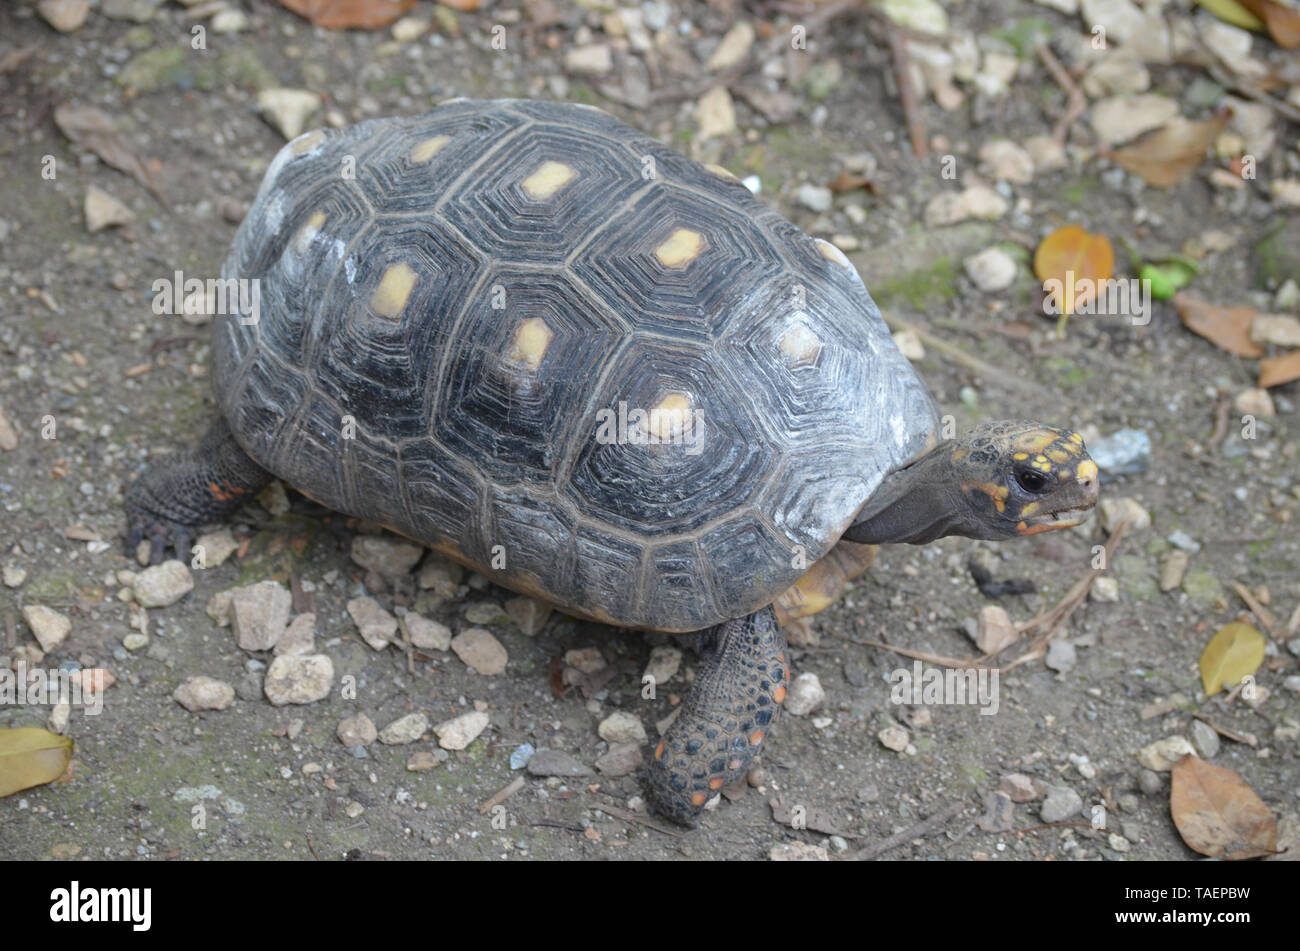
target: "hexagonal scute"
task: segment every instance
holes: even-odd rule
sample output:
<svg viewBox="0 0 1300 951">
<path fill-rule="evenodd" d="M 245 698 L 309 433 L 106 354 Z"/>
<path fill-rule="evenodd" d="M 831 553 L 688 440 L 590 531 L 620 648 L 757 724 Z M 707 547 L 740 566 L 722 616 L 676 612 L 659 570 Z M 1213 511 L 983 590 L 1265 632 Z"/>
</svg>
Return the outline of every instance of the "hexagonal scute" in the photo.
<svg viewBox="0 0 1300 951">
<path fill-rule="evenodd" d="M 628 315 L 636 328 L 671 338 L 717 339 L 755 317 L 757 304 L 752 291 L 780 274 L 787 266 L 762 230 L 755 228 L 735 205 L 679 188 L 658 179 L 652 188 L 623 210 L 615 209 L 599 235 L 575 255 L 569 265 L 578 276 L 617 311 Z"/>
<path fill-rule="evenodd" d="M 505 148 L 494 153 L 476 169 L 473 179 L 457 187 L 440 207 L 438 213 L 465 235 L 471 235 L 484 252 L 505 262 L 560 263 L 596 233 L 611 216 L 617 216 L 633 195 L 647 186 L 638 163 L 625 149 L 591 135 L 584 129 L 535 124 Z"/>
<path fill-rule="evenodd" d="M 487 272 L 468 301 L 465 315 L 452 336 L 442 342 L 449 358 L 437 376 L 430 431 L 450 450 L 471 461 L 491 480 L 505 485 L 516 481 L 551 484 L 576 441 L 587 439 L 593 427 L 588 406 L 602 369 L 616 360 L 616 351 L 629 345 L 624 326 L 609 313 L 600 309 L 562 273 L 500 266 Z"/>
<path fill-rule="evenodd" d="M 430 397 L 440 378 L 440 368 L 455 342 L 455 320 L 468 304 L 483 267 L 476 253 L 435 221 L 415 217 L 403 221 L 379 220 L 351 244 L 308 339 L 309 361 L 317 384 L 333 395 L 345 412 L 353 414 L 360 425 L 399 440 L 427 434 Z"/>
</svg>

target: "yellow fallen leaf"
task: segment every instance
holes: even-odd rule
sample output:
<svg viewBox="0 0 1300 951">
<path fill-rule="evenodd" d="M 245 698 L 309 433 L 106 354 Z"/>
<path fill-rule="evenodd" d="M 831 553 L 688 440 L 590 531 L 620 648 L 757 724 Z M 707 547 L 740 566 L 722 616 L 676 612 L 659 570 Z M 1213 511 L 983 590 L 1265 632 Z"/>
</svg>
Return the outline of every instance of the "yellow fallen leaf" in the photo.
<svg viewBox="0 0 1300 951">
<path fill-rule="evenodd" d="M 0 798 L 25 789 L 49 783 L 59 778 L 66 770 L 71 758 L 73 743 L 71 739 L 40 728 L 25 728 L 0 729 Z"/>
<path fill-rule="evenodd" d="M 1047 313 L 1058 312 L 1063 320 L 1097 294 L 1101 283 L 1111 278 L 1114 270 L 1114 249 L 1105 235 L 1089 233 L 1079 226 L 1071 225 L 1056 230 L 1043 239 L 1035 251 L 1033 263 L 1035 273 L 1043 283 L 1048 296 Z"/>
<path fill-rule="evenodd" d="M 1188 846 L 1201 854 L 1226 860 L 1239 860 L 1267 856 L 1277 852 L 1277 823 L 1268 807 L 1237 773 L 1230 769 L 1207 762 L 1188 753 L 1172 768 L 1170 805 L 1172 817 L 1181 837 Z"/>
<path fill-rule="evenodd" d="M 1225 626 L 1217 632 L 1204 649 L 1198 663 L 1204 689 L 1207 697 L 1223 691 L 1225 685 L 1234 686 L 1256 671 L 1263 662 L 1265 654 L 1265 638 L 1260 632 L 1249 624 L 1234 622 Z"/>
</svg>

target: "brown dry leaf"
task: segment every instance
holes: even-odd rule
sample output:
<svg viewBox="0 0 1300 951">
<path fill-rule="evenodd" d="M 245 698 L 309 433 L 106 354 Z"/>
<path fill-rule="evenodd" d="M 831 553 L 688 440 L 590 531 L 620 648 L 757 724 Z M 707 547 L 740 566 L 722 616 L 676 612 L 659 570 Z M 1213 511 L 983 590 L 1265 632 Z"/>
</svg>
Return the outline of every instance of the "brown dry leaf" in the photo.
<svg viewBox="0 0 1300 951">
<path fill-rule="evenodd" d="M 1190 848 L 1206 856 L 1237 860 L 1271 855 L 1277 852 L 1277 824 L 1268 807 L 1235 771 L 1208 762 L 1188 753 L 1173 767 L 1170 803 L 1172 817 L 1181 837 Z"/>
<path fill-rule="evenodd" d="M 1067 317 L 1080 305 L 1094 296 L 1098 285 L 1111 277 L 1114 269 L 1114 253 L 1112 245 L 1104 235 L 1089 233 L 1079 226 L 1073 225 L 1058 229 L 1043 239 L 1035 251 L 1033 264 L 1035 273 L 1048 289 L 1048 297 L 1051 302 L 1051 312 Z M 1055 287 L 1049 286 L 1049 282 L 1056 282 Z"/>
<path fill-rule="evenodd" d="M 1277 44 L 1286 49 L 1293 49 L 1300 45 L 1300 11 L 1286 7 L 1274 0 L 1238 0 L 1238 2 L 1264 21 L 1270 35 Z"/>
<path fill-rule="evenodd" d="M 460 12 L 472 13 L 476 11 L 481 4 L 483 0 L 437 0 L 441 5 L 449 7 Z"/>
<path fill-rule="evenodd" d="M 1294 351 L 1278 357 L 1265 358 L 1260 361 L 1260 373 L 1257 387 L 1264 389 L 1280 385 L 1300 379 L 1300 351 Z"/>
<path fill-rule="evenodd" d="M 1155 187 L 1170 187 L 1188 178 L 1204 159 L 1208 150 L 1223 130 L 1229 117 L 1228 111 L 1222 111 L 1208 120 L 1194 121 L 1177 116 L 1129 147 L 1102 153 L 1121 167 Z"/>
<path fill-rule="evenodd" d="M 842 170 L 827 186 L 834 193 L 844 193 L 863 188 L 873 194 L 878 194 L 878 188 L 874 181 L 866 176 Z"/>
<path fill-rule="evenodd" d="M 1173 295 L 1172 301 L 1185 327 L 1203 337 L 1225 351 L 1241 357 L 1254 358 L 1262 356 L 1264 351 L 1249 338 L 1250 326 L 1259 312 L 1251 308 L 1243 307 L 1228 308 L 1217 306 L 1182 292 Z"/>
<path fill-rule="evenodd" d="M 415 6 L 415 0 L 277 0 L 281 5 L 318 26 L 328 29 L 379 29 L 389 25 Z"/>
<path fill-rule="evenodd" d="M 54 109 L 54 120 L 61 132 L 78 146 L 91 150 L 107 164 L 133 177 L 165 203 L 165 199 L 148 164 L 129 146 L 124 136 L 116 129 L 112 120 L 107 114 L 93 107 L 65 103 Z"/>
</svg>

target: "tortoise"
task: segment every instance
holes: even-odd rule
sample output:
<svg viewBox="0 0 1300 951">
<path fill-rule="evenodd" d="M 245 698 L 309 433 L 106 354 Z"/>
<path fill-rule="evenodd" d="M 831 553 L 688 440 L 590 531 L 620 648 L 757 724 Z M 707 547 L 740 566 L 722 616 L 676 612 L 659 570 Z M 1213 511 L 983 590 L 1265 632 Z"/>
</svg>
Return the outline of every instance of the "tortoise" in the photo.
<svg viewBox="0 0 1300 951">
<path fill-rule="evenodd" d="M 841 250 L 807 235 L 758 200 L 729 171 L 687 159 L 597 108 L 526 100 L 457 101 L 418 117 L 387 118 L 295 137 L 272 161 L 223 267 L 222 280 L 255 281 L 261 307 L 214 322 L 211 373 L 219 415 L 196 449 L 164 456 L 127 487 L 128 550 L 147 540 L 155 564 L 172 548 L 185 557 L 198 526 L 226 519 L 274 476 L 331 509 L 382 524 L 521 592 L 578 616 L 621 627 L 695 634 L 701 661 L 692 691 L 655 751 L 646 783 L 655 811 L 689 825 L 716 791 L 747 771 L 781 708 L 789 675 L 781 622 L 813 611 L 867 563 L 874 543 L 924 543 L 948 534 L 998 540 L 1074 526 L 1086 518 L 1097 497 L 1097 471 L 1077 433 L 1029 421 L 994 423 L 945 440 L 930 391 L 894 343 L 868 291 Z"/>
</svg>

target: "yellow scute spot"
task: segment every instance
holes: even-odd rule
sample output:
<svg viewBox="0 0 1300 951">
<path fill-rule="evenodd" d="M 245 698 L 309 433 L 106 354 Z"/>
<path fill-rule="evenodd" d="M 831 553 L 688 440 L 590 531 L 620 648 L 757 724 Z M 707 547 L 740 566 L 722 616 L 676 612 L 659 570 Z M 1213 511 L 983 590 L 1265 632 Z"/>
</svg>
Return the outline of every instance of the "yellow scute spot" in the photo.
<svg viewBox="0 0 1300 951">
<path fill-rule="evenodd" d="M 554 161 L 546 161 L 535 172 L 523 181 L 522 188 L 532 198 L 538 200 L 549 199 L 577 176 L 576 171 L 568 166 Z"/>
<path fill-rule="evenodd" d="M 412 147 L 409 158 L 413 164 L 423 164 L 430 160 L 450 141 L 450 137 L 445 135 L 438 135 L 425 140 Z"/>
<path fill-rule="evenodd" d="M 520 323 L 516 330 L 510 350 L 507 356 L 508 362 L 532 372 L 536 372 L 554 335 L 543 319 L 539 318 L 528 318 Z"/>
<path fill-rule="evenodd" d="M 371 309 L 378 315 L 389 318 L 397 318 L 405 308 L 416 281 L 416 273 L 407 263 L 400 262 L 389 266 L 371 297 Z"/>
<path fill-rule="evenodd" d="M 1031 453 L 1041 453 L 1045 447 L 1052 443 L 1056 438 L 1053 433 L 1038 431 L 1023 434 L 1016 438 L 1014 448 Z"/>
<path fill-rule="evenodd" d="M 299 136 L 290 143 L 290 147 L 294 154 L 298 155 L 310 151 L 318 146 L 325 139 L 325 133 L 321 130 L 314 130 Z"/>
<path fill-rule="evenodd" d="M 1098 468 L 1095 463 L 1089 459 L 1079 464 L 1076 474 L 1078 482 L 1084 483 L 1096 480 L 1098 475 Z"/>
<path fill-rule="evenodd" d="M 1013 457 L 1017 461 L 1024 461 L 1028 459 L 1028 453 L 1024 452 L 1016 452 Z"/>
<path fill-rule="evenodd" d="M 710 164 L 705 166 L 707 170 L 719 176 L 735 181 L 739 181 L 735 175 L 729 170 L 722 166 L 715 164 Z"/>
<path fill-rule="evenodd" d="M 668 239 L 655 249 L 654 253 L 663 266 L 676 269 L 685 267 L 700 254 L 705 245 L 702 234 L 687 229 L 677 229 Z"/>
<path fill-rule="evenodd" d="M 822 239 L 815 239 L 821 254 L 830 261 L 848 270 L 852 271 L 853 267 L 846 255 L 837 247 L 833 244 Z"/>
<path fill-rule="evenodd" d="M 648 433 L 661 440 L 668 440 L 688 430 L 693 420 L 693 407 L 690 397 L 683 393 L 674 392 L 667 395 L 655 406 L 650 410 L 648 428 Z"/>
<path fill-rule="evenodd" d="M 786 330 L 780 339 L 779 346 L 788 363 L 795 365 L 806 365 L 814 362 L 820 353 L 822 345 L 820 340 L 808 326 L 801 322 L 796 322 Z"/>
<path fill-rule="evenodd" d="M 295 248 L 300 253 L 304 253 L 319 233 L 321 228 L 327 219 L 326 213 L 322 211 L 316 211 L 308 220 L 299 231 L 295 239 Z"/>
</svg>

